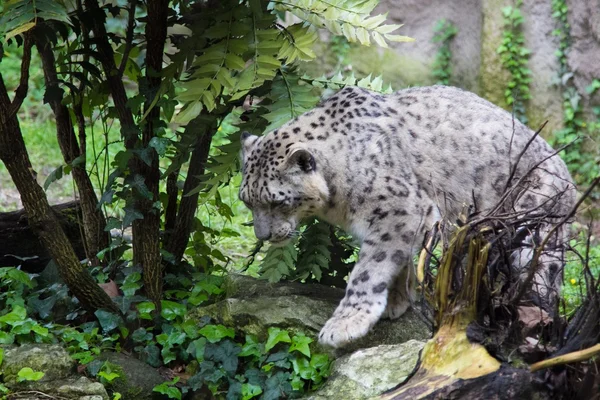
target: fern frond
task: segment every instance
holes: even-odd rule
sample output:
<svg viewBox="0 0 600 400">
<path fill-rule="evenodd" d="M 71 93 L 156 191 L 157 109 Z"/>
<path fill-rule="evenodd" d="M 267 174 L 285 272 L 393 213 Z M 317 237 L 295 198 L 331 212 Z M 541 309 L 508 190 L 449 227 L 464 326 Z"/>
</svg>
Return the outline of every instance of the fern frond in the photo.
<svg viewBox="0 0 600 400">
<path fill-rule="evenodd" d="M 270 131 L 276 129 L 285 123 L 292 119 L 313 108 L 318 103 L 319 98 L 314 92 L 314 87 L 303 82 L 300 82 L 300 78 L 295 73 L 285 71 L 281 69 L 280 74 L 273 82 L 269 98 L 273 102 L 265 107 L 270 111 L 262 117 L 270 123 L 265 130 Z"/>
<path fill-rule="evenodd" d="M 285 246 L 281 247 L 270 246 L 260 266 L 259 274 L 262 279 L 266 279 L 273 283 L 278 282 L 283 278 L 290 276 L 296 262 L 297 256 L 297 250 L 294 243 L 291 242 Z"/>
<path fill-rule="evenodd" d="M 49 0 L 6 0 L 3 5 L 3 9 L 0 15 L 0 34 L 4 36 L 5 41 L 15 36 L 23 33 L 35 27 L 38 19 L 49 20 L 53 20 L 70 23 L 65 5 L 61 1 Z"/>
<path fill-rule="evenodd" d="M 387 42 L 407 42 L 415 40 L 405 36 L 391 34 L 403 25 L 384 25 L 387 15 L 383 14 L 371 17 L 370 14 L 377 4 L 378 0 L 279 0 L 275 0 L 270 3 L 275 10 L 289 12 L 319 28 L 325 28 L 336 35 L 342 35 L 352 42 L 359 42 L 363 45 L 369 46 L 372 40 L 381 47 L 388 47 Z"/>
<path fill-rule="evenodd" d="M 338 90 L 347 86 L 356 86 L 386 94 L 392 93 L 393 91 L 391 84 L 384 85 L 383 79 L 380 75 L 373 77 L 370 75 L 361 79 L 356 78 L 353 73 L 350 76 L 344 77 L 340 72 L 334 76 L 330 78 L 324 76 L 317 78 L 313 78 L 305 74 L 300 79 L 305 82 L 319 88 L 325 88 L 334 90 Z"/>
<path fill-rule="evenodd" d="M 298 243 L 299 251 L 298 260 L 296 264 L 296 274 L 302 281 L 312 276 L 315 280 L 320 281 L 324 270 L 328 270 L 331 257 L 330 247 L 332 243 L 330 236 L 330 224 L 316 220 L 309 225 L 303 233 Z"/>
</svg>

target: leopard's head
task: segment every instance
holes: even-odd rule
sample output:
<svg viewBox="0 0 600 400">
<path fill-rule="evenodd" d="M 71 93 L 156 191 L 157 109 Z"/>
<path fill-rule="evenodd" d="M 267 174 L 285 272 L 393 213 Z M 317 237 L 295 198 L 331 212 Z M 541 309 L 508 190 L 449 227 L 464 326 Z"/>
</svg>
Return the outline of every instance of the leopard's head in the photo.
<svg viewBox="0 0 600 400">
<path fill-rule="evenodd" d="M 276 245 L 284 245 L 297 234 L 297 227 L 302 219 L 314 215 L 326 204 L 329 194 L 328 186 L 319 171 L 319 165 L 314 155 L 303 143 L 294 141 L 282 128 L 260 137 L 244 132 L 241 137 L 242 145 L 242 170 L 243 176 L 239 194 L 240 198 L 252 212 L 255 235 L 259 240 L 267 240 Z"/>
</svg>

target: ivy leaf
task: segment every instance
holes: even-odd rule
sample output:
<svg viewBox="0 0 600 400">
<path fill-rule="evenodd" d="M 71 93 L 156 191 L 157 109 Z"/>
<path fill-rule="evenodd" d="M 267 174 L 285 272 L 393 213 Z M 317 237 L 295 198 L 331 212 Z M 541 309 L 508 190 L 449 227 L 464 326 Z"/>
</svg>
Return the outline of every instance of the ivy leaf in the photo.
<svg viewBox="0 0 600 400">
<path fill-rule="evenodd" d="M 246 335 L 246 341 L 242 348 L 242 350 L 238 356 L 244 357 L 253 356 L 258 360 L 264 353 L 264 345 L 261 344 L 254 335 Z"/>
<path fill-rule="evenodd" d="M 161 316 L 169 321 L 173 320 L 178 317 L 184 317 L 187 311 L 185 305 L 171 301 L 166 300 L 162 300 L 161 303 L 162 310 L 161 311 Z"/>
<path fill-rule="evenodd" d="M 34 371 L 32 368 L 28 367 L 23 367 L 18 373 L 18 379 L 17 377 L 18 382 L 31 381 L 39 381 L 45 374 L 44 372 L 38 371 Z"/>
<path fill-rule="evenodd" d="M 309 345 L 314 340 L 302 334 L 298 335 L 294 335 L 292 339 L 291 345 L 289 350 L 290 354 L 293 351 L 297 351 L 303 354 L 307 357 L 310 358 L 311 355 Z"/>
<path fill-rule="evenodd" d="M 247 383 L 243 383 L 242 386 L 241 395 L 242 393 L 242 400 L 248 400 L 257 396 L 263 393 L 262 389 L 260 386 L 254 385 Z"/>
<path fill-rule="evenodd" d="M 161 353 L 159 348 L 156 345 L 152 344 L 144 347 L 140 353 L 140 359 L 153 367 L 157 368 L 163 365 L 162 361 L 160 357 Z"/>
<path fill-rule="evenodd" d="M 279 343 L 281 342 L 290 343 L 291 341 L 289 334 L 287 331 L 276 327 L 272 327 L 268 329 L 268 339 L 265 345 L 265 351 L 269 351 Z"/>
<path fill-rule="evenodd" d="M 151 302 L 141 302 L 136 305 L 136 306 L 140 315 L 139 314 L 140 319 L 143 319 L 152 320 L 152 313 L 156 308 L 156 306 Z"/>
<path fill-rule="evenodd" d="M 104 332 L 107 333 L 113 330 L 124 323 L 121 317 L 116 314 L 103 310 L 96 310 L 94 314 L 95 314 Z"/>
<path fill-rule="evenodd" d="M 238 366 L 238 355 L 241 351 L 241 347 L 229 340 L 225 340 L 218 344 L 207 344 L 205 350 L 205 359 L 219 363 L 226 372 L 231 375 L 234 375 Z"/>
<path fill-rule="evenodd" d="M 169 140 L 165 138 L 154 137 L 149 141 L 149 146 L 155 149 L 159 156 L 164 156 L 166 153 L 168 146 L 170 142 Z"/>
<path fill-rule="evenodd" d="M 198 332 L 202 335 L 211 343 L 215 343 L 226 337 L 235 338 L 235 332 L 233 328 L 228 328 L 222 325 L 207 325 Z"/>
<path fill-rule="evenodd" d="M 291 373 L 280 371 L 275 374 L 266 380 L 265 385 L 265 389 L 264 394 L 262 398 L 264 400 L 277 400 L 282 397 L 286 397 L 294 390 L 289 382 L 290 374 Z"/>
</svg>

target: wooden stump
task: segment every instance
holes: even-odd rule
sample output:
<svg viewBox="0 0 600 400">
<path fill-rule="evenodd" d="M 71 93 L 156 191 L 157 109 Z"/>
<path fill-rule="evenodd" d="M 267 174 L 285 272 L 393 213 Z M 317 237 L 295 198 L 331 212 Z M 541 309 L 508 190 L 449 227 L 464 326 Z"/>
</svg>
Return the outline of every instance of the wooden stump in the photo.
<svg viewBox="0 0 600 400">
<path fill-rule="evenodd" d="M 28 224 L 28 218 L 24 209 L 12 212 L 0 213 L 0 267 L 15 266 L 21 266 L 24 271 L 36 273 L 42 271 L 51 259 L 47 251 L 30 228 Z M 69 240 L 72 244 L 79 259 L 84 259 L 85 255 L 81 224 L 82 216 L 78 200 L 53 206 L 52 208 L 59 220 Z"/>
</svg>

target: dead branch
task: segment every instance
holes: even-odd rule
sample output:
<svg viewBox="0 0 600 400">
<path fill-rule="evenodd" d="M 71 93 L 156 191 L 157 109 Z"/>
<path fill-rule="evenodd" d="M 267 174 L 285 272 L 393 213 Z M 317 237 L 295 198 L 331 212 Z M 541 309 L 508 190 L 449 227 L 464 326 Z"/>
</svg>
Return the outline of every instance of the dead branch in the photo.
<svg viewBox="0 0 600 400">
<path fill-rule="evenodd" d="M 529 287 L 533 279 L 539 268 L 539 259 L 549 240 L 557 231 L 561 227 L 570 219 L 574 216 L 579 207 L 591 193 L 595 186 L 600 183 L 600 176 L 597 176 L 592 182 L 586 191 L 568 213 L 556 224 L 552 228 L 545 236 L 540 245 L 536 247 L 532 261 L 529 273 L 527 277 L 521 286 L 517 294 L 513 299 L 513 303 L 516 304 L 522 298 Z"/>
<path fill-rule="evenodd" d="M 530 366 L 530 371 L 535 372 L 546 368 L 550 368 L 555 366 L 578 362 L 587 360 L 595 356 L 600 353 L 600 343 L 587 349 L 573 352 L 567 354 L 541 361 Z"/>
</svg>

